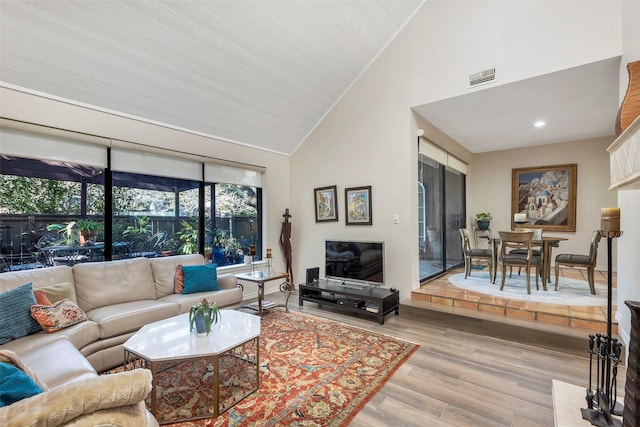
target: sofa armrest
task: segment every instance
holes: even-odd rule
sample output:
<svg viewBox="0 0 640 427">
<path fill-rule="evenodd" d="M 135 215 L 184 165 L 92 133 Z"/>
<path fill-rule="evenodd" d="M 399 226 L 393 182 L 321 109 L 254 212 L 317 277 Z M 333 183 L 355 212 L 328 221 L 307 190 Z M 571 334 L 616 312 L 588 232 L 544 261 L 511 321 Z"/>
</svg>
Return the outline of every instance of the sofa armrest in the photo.
<svg viewBox="0 0 640 427">
<path fill-rule="evenodd" d="M 238 281 L 235 275 L 229 274 L 221 274 L 223 275 L 219 275 L 217 279 L 220 289 L 234 289 L 239 286 L 238 285 Z"/>
<path fill-rule="evenodd" d="M 103 410 L 134 405 L 142 401 L 150 393 L 152 376 L 150 371 L 146 369 L 137 369 L 132 371 L 94 377 L 70 383 L 20 401 L 8 406 L 0 408 L 0 425 L 11 427 L 38 425 L 57 426 L 65 424 L 83 415 Z"/>
</svg>

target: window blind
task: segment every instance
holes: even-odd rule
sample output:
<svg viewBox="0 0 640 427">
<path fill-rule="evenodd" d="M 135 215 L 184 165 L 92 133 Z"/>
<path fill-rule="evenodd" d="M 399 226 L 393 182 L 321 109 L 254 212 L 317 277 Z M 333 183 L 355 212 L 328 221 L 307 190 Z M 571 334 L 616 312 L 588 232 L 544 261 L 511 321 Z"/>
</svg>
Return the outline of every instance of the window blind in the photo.
<svg viewBox="0 0 640 427">
<path fill-rule="evenodd" d="M 263 175 L 262 171 L 214 163 L 205 163 L 205 182 L 222 183 L 244 185 L 256 187 L 263 187 Z"/>
<path fill-rule="evenodd" d="M 105 145 L 84 142 L 60 136 L 33 132 L 25 130 L 5 127 L 0 127 L 0 154 L 42 160 L 52 160 L 105 168 L 107 164 L 107 149 Z"/>
</svg>

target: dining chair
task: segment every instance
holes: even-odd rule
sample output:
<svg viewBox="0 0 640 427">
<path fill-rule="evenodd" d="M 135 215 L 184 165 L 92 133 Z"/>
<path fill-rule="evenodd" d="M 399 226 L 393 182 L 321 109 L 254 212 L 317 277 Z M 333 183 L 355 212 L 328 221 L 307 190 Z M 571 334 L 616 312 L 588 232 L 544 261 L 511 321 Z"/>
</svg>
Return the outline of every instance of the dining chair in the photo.
<svg viewBox="0 0 640 427">
<path fill-rule="evenodd" d="M 595 295 L 594 275 L 597 258 L 597 250 L 601 237 L 601 236 L 598 230 L 593 231 L 588 255 L 570 254 L 558 254 L 555 259 L 555 290 L 558 291 L 558 283 L 559 269 L 560 265 L 571 267 L 583 267 L 587 269 L 587 275 L 590 288 L 591 294 Z"/>
<path fill-rule="evenodd" d="M 521 231 L 528 232 L 533 232 L 532 241 L 541 241 L 542 237 L 543 229 L 541 228 L 525 228 Z M 532 255 L 542 258 L 542 244 L 532 244 Z M 526 249 L 522 248 L 520 249 L 515 249 L 509 252 L 512 254 L 519 254 L 526 255 Z M 521 266 L 518 270 L 518 275 L 522 274 L 521 273 Z M 510 273 L 509 277 L 512 278 L 512 270 L 510 267 Z"/>
<path fill-rule="evenodd" d="M 465 265 L 465 279 L 470 275 L 474 260 L 486 260 L 489 267 L 489 271 L 491 271 L 492 263 L 492 253 L 490 249 L 471 248 L 468 229 L 462 227 L 459 231 L 462 238 L 462 245 L 464 257 Z"/>
<path fill-rule="evenodd" d="M 506 266 L 513 267 L 525 268 L 527 289 L 527 293 L 531 294 L 530 283 L 530 273 L 532 267 L 536 267 L 536 289 L 539 289 L 539 281 L 538 279 L 541 262 L 540 257 L 532 255 L 532 244 L 533 232 L 505 231 L 499 231 L 501 246 L 499 260 L 501 267 L 501 285 L 500 290 L 503 290 L 506 277 Z M 527 252 L 522 253 L 510 253 L 515 249 L 522 249 Z M 543 285 L 546 291 L 545 281 L 543 279 Z"/>
</svg>

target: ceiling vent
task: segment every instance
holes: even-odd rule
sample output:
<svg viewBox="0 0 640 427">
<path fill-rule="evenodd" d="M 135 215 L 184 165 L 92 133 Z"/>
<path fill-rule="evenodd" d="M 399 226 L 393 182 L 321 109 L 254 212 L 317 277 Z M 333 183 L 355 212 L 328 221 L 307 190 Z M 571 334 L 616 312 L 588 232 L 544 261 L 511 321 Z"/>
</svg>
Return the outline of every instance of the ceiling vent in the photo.
<svg viewBox="0 0 640 427">
<path fill-rule="evenodd" d="M 490 82 L 495 80 L 495 68 L 491 68 L 486 70 L 470 74 L 468 75 L 469 81 L 469 87 L 473 87 L 482 84 Z"/>
</svg>

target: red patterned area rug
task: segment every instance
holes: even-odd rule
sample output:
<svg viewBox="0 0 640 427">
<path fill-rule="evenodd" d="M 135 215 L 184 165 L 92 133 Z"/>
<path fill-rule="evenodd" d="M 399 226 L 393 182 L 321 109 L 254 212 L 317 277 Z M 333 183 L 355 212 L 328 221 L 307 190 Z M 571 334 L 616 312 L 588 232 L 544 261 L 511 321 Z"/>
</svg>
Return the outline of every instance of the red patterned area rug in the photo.
<svg viewBox="0 0 640 427">
<path fill-rule="evenodd" d="M 276 309 L 262 317 L 260 343 L 259 389 L 216 418 L 211 418 L 170 425 L 181 426 L 345 426 L 403 363 L 419 346 L 415 344 L 319 317 Z M 172 388 L 178 385 L 174 375 Z M 190 399 L 194 398 L 192 391 Z"/>
</svg>

